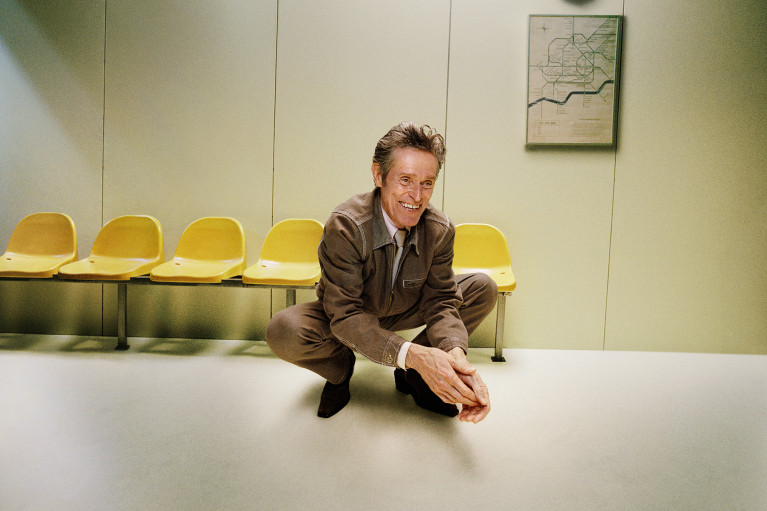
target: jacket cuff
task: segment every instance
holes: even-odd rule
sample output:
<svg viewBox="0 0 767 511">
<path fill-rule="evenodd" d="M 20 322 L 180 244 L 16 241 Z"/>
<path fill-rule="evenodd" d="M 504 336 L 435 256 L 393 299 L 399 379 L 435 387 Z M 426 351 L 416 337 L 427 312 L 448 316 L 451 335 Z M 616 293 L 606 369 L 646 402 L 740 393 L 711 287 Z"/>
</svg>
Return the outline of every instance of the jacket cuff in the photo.
<svg viewBox="0 0 767 511">
<path fill-rule="evenodd" d="M 468 342 L 464 340 L 457 338 L 449 338 L 442 341 L 437 347 L 443 351 L 448 352 L 457 347 L 460 347 L 466 354 L 468 351 Z"/>
<path fill-rule="evenodd" d="M 388 339 L 382 355 L 381 365 L 392 367 L 397 367 L 398 356 L 403 344 L 408 341 L 394 332 Z"/>
</svg>

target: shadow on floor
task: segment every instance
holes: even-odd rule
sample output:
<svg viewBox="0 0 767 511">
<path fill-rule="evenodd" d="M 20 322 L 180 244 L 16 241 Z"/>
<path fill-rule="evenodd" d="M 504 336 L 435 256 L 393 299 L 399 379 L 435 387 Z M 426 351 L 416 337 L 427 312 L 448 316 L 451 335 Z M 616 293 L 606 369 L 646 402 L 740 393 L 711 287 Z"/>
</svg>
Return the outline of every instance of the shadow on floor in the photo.
<svg viewBox="0 0 767 511">
<path fill-rule="evenodd" d="M 0 336 L 0 350 L 6 350 L 10 351 L 19 350 L 27 350 L 39 341 L 39 337 L 26 334 L 2 333 Z"/>
<path fill-rule="evenodd" d="M 151 339 L 145 344 L 137 348 L 137 352 L 146 353 L 183 356 L 192 356 L 200 354 L 210 349 L 213 345 L 214 341 L 206 339 Z"/>
<path fill-rule="evenodd" d="M 112 338 L 107 338 L 83 336 L 81 337 L 76 337 L 68 342 L 67 342 L 59 347 L 58 351 L 67 352 L 94 353 L 110 353 L 115 351 L 116 340 Z"/>
<path fill-rule="evenodd" d="M 263 357 L 275 358 L 272 351 L 264 341 L 242 341 L 235 348 L 228 351 L 226 355 L 233 356 L 240 356 Z"/>
</svg>

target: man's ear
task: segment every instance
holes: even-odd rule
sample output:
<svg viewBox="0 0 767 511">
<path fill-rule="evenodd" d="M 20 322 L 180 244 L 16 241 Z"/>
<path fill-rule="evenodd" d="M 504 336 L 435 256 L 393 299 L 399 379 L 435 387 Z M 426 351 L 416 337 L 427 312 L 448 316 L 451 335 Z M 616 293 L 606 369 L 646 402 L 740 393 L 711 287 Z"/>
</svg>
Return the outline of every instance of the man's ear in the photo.
<svg viewBox="0 0 767 511">
<path fill-rule="evenodd" d="M 371 167 L 371 171 L 373 175 L 374 181 L 376 187 L 382 187 L 383 181 L 382 177 L 380 164 L 374 162 Z"/>
</svg>

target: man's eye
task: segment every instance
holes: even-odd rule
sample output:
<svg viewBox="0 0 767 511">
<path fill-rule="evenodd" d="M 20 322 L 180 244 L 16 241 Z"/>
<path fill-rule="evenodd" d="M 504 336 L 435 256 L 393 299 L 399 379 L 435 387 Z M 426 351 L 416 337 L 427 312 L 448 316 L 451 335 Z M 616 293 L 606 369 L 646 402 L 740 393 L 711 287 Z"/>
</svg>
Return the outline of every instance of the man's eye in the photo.
<svg viewBox="0 0 767 511">
<path fill-rule="evenodd" d="M 410 182 L 409 178 L 405 177 L 404 177 L 402 178 L 401 179 L 401 183 L 406 185 L 407 184 L 411 183 Z"/>
<path fill-rule="evenodd" d="M 433 184 L 433 182 L 429 181 L 427 181 L 423 183 L 423 187 L 428 189 L 432 188 Z"/>
</svg>

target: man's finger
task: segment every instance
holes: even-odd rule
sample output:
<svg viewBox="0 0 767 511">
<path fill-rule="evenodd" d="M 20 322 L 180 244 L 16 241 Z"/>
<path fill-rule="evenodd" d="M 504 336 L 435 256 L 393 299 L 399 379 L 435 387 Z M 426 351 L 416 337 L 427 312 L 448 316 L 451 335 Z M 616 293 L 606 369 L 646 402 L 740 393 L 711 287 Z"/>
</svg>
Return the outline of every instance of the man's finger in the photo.
<svg viewBox="0 0 767 511">
<path fill-rule="evenodd" d="M 458 375 L 450 370 L 451 374 L 435 375 L 437 377 L 425 379 L 427 384 L 436 395 L 444 402 L 454 404 L 458 403 L 468 405 L 478 404 L 477 398 L 471 389 L 462 382 Z"/>
<path fill-rule="evenodd" d="M 484 406 L 489 404 L 489 393 L 487 388 L 480 376 L 478 372 L 471 375 L 459 375 L 462 381 L 473 390 L 476 397 L 479 403 Z"/>
<path fill-rule="evenodd" d="M 463 406 L 461 411 L 458 416 L 458 419 L 465 422 L 469 422 L 478 423 L 484 419 L 488 415 L 490 410 L 490 405 L 486 406 L 479 406 L 475 407 L 467 406 Z"/>
<path fill-rule="evenodd" d="M 474 374 L 477 370 L 464 358 L 461 359 L 452 357 L 449 359 L 454 370 L 463 374 Z"/>
<path fill-rule="evenodd" d="M 444 393 L 444 397 L 440 396 L 443 401 L 454 403 L 459 403 L 467 405 L 475 405 L 479 404 L 477 397 L 473 390 L 468 386 L 456 375 L 447 382 L 449 386 L 443 389 Z"/>
<path fill-rule="evenodd" d="M 480 402 L 483 405 L 489 405 L 489 395 L 487 387 L 478 373 L 474 373 L 471 377 L 474 381 L 474 384 L 471 386 Z"/>
</svg>

